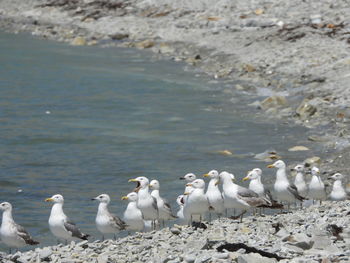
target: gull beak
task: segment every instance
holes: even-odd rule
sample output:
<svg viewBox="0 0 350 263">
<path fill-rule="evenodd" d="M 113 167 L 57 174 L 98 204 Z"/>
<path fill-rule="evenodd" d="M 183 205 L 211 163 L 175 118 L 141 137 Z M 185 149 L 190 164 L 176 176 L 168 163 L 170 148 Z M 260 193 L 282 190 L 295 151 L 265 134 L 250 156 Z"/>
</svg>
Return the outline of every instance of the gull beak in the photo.
<svg viewBox="0 0 350 263">
<path fill-rule="evenodd" d="M 181 180 L 185 180 L 185 178 L 183 177 L 178 178 Z"/>
<path fill-rule="evenodd" d="M 247 176 L 243 178 L 242 181 L 246 181 L 249 180 L 249 177 Z"/>
<path fill-rule="evenodd" d="M 215 182 L 215 186 L 216 186 L 220 183 L 220 179 L 219 179 Z"/>
<path fill-rule="evenodd" d="M 123 196 L 122 195 L 121 200 L 128 200 L 128 197 L 127 196 Z"/>
<path fill-rule="evenodd" d="M 184 195 L 189 195 L 190 193 L 189 192 L 185 192 Z"/>
<path fill-rule="evenodd" d="M 151 185 L 149 185 L 149 188 L 152 189 L 154 187 Z"/>
<path fill-rule="evenodd" d="M 93 201 L 97 199 L 95 198 L 90 199 Z"/>
<path fill-rule="evenodd" d="M 45 202 L 50 202 L 55 201 L 51 198 L 47 198 L 46 197 Z"/>
<path fill-rule="evenodd" d="M 209 177 L 209 174 L 204 174 L 203 177 Z"/>
<path fill-rule="evenodd" d="M 129 179 L 128 182 L 138 182 L 138 180 L 136 179 Z"/>
<path fill-rule="evenodd" d="M 188 183 L 187 185 L 186 183 L 186 188 L 187 186 L 191 187 L 194 186 L 190 183 Z"/>
<path fill-rule="evenodd" d="M 274 168 L 276 167 L 272 164 L 271 164 L 266 167 L 268 168 Z"/>
<path fill-rule="evenodd" d="M 237 180 L 234 178 L 231 179 L 233 183 L 234 182 Z"/>
</svg>

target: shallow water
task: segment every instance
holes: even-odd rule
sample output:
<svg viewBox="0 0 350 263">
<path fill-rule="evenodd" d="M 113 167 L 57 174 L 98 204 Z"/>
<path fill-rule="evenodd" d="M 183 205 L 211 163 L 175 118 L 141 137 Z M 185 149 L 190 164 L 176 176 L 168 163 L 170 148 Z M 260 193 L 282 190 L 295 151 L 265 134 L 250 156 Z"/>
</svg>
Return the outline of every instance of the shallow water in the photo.
<svg viewBox="0 0 350 263">
<path fill-rule="evenodd" d="M 129 49 L 86 47 L 75 47 L 33 38 L 27 35 L 13 35 L 1 33 L 0 38 L 0 92 L 0 118 L 1 122 L 0 151 L 0 200 L 10 201 L 14 206 L 14 218 L 44 245 L 55 244 L 56 240 L 49 233 L 47 222 L 51 206 L 43 200 L 58 192 L 65 196 L 65 211 L 83 230 L 96 238 L 100 236 L 95 229 L 94 220 L 97 204 L 89 200 L 101 193 L 109 193 L 112 198 L 111 210 L 120 215 L 127 204 L 119 199 L 135 187 L 128 179 L 143 176 L 160 179 L 162 194 L 175 206 L 175 199 L 183 190 L 183 182 L 177 179 L 190 171 L 200 175 L 212 169 L 227 170 L 235 173 L 237 178 L 242 178 L 248 170 L 257 167 L 265 167 L 267 163 L 259 162 L 251 157 L 252 153 L 262 152 L 269 148 L 275 148 L 293 161 L 304 160 L 305 154 L 299 157 L 286 152 L 287 148 L 305 139 L 305 128 L 271 124 L 254 118 L 255 111 L 244 106 L 251 101 L 234 93 L 231 88 L 232 84 L 222 84 L 183 70 L 184 64 L 154 59 L 150 53 Z M 234 152 L 232 156 L 219 155 L 215 152 L 226 149 Z M 271 179 L 274 172 L 264 169 L 265 177 Z"/>
</svg>

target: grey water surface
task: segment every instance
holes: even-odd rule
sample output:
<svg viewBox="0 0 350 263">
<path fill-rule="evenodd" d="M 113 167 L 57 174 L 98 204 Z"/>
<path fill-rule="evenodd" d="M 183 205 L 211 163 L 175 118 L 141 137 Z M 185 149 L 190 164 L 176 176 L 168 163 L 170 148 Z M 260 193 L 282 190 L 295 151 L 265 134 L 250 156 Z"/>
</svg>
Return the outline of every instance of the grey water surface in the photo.
<svg viewBox="0 0 350 263">
<path fill-rule="evenodd" d="M 83 231 L 92 235 L 92 239 L 100 237 L 95 228 L 94 220 L 97 204 L 89 200 L 101 193 L 109 193 L 112 199 L 111 210 L 121 216 L 126 203 L 119 199 L 134 188 L 134 183 L 128 183 L 128 179 L 143 176 L 160 180 L 162 194 L 176 207 L 175 198 L 184 191 L 184 182 L 177 179 L 190 171 L 200 175 L 212 169 L 227 170 L 242 178 L 248 170 L 258 166 L 264 168 L 265 178 L 273 178 L 274 171 L 267 171 L 266 164 L 252 158 L 253 153 L 260 153 L 271 147 L 282 152 L 305 138 L 305 129 L 261 121 L 254 117 L 256 110 L 245 106 L 252 101 L 235 93 L 231 85 L 221 83 L 204 76 L 196 77 L 193 72 L 184 70 L 184 64 L 165 60 L 154 59 L 152 53 L 130 49 L 87 47 L 75 47 L 36 38 L 24 34 L 14 35 L 0 32 L 0 119 L 1 123 L 0 146 L 0 200 L 13 203 L 15 220 L 23 226 L 44 245 L 55 244 L 56 240 L 50 234 L 47 223 L 51 206 L 43 200 L 59 192 L 65 197 L 65 210 L 69 217 L 78 224 Z M 234 154 L 229 157 L 216 152 L 229 149 Z M 305 158 L 289 154 L 293 161 L 301 161 Z"/>
</svg>

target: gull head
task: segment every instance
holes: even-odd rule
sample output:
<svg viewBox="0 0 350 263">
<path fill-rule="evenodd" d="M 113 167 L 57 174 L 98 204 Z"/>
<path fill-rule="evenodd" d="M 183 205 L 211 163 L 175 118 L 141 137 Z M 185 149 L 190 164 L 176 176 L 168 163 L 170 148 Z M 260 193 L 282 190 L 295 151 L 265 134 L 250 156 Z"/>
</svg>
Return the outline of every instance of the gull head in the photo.
<svg viewBox="0 0 350 263">
<path fill-rule="evenodd" d="M 176 200 L 176 201 L 179 206 L 183 206 L 184 204 L 184 195 L 179 195 Z"/>
<path fill-rule="evenodd" d="M 8 202 L 4 202 L 0 204 L 0 210 L 5 211 L 9 210 L 10 212 L 12 209 L 12 205 Z"/>
<path fill-rule="evenodd" d="M 155 190 L 159 190 L 160 186 L 159 181 L 157 180 L 152 180 L 149 185 L 150 188 Z"/>
<path fill-rule="evenodd" d="M 179 178 L 181 179 L 179 180 L 184 180 L 188 182 L 192 182 L 192 181 L 196 180 L 196 175 L 192 173 L 188 173 L 184 176 Z"/>
<path fill-rule="evenodd" d="M 192 182 L 185 185 L 188 186 L 192 186 L 194 188 L 199 189 L 203 189 L 205 188 L 205 184 L 204 180 L 200 179 L 197 179 Z"/>
<path fill-rule="evenodd" d="M 92 200 L 96 200 L 100 202 L 100 203 L 104 203 L 109 204 L 110 202 L 110 198 L 108 194 L 102 194 L 94 198 L 92 198 Z"/>
<path fill-rule="evenodd" d="M 140 188 L 144 188 L 148 186 L 149 185 L 149 181 L 147 177 L 141 176 L 142 177 L 138 177 L 134 179 L 130 179 L 129 182 L 136 182 L 137 184 L 136 188 L 135 189 L 136 191 L 140 189 Z"/>
<path fill-rule="evenodd" d="M 267 166 L 267 168 L 271 168 L 284 169 L 286 168 L 286 164 L 283 162 L 285 161 L 279 160 L 277 161 L 272 164 Z"/>
<path fill-rule="evenodd" d="M 296 165 L 293 169 L 290 170 L 294 171 L 299 172 L 304 172 L 304 165 L 300 164 Z"/>
<path fill-rule="evenodd" d="M 209 177 L 213 179 L 218 178 L 219 178 L 219 174 L 217 170 L 212 170 L 210 171 L 206 174 L 202 175 L 205 177 Z"/>
<path fill-rule="evenodd" d="M 235 180 L 235 176 L 232 174 L 226 171 L 222 171 L 219 175 L 219 178 L 222 179 L 223 182 L 227 181 L 234 182 Z"/>
<path fill-rule="evenodd" d="M 330 179 L 336 180 L 340 180 L 344 179 L 344 175 L 341 175 L 343 174 L 336 172 L 338 173 L 336 173 L 331 176 L 330 175 Z"/>
<path fill-rule="evenodd" d="M 138 194 L 136 192 L 132 192 L 130 193 L 126 196 L 124 196 L 120 199 L 125 200 L 129 200 L 129 202 L 136 202 L 138 198 Z"/>
<path fill-rule="evenodd" d="M 258 179 L 261 175 L 262 174 L 262 170 L 259 168 L 254 168 L 254 169 L 248 172 L 247 176 L 242 179 L 243 181 L 250 180 Z"/>
<path fill-rule="evenodd" d="M 311 170 L 311 174 L 314 176 L 319 176 L 320 172 L 319 168 L 315 167 L 314 166 Z"/>
<path fill-rule="evenodd" d="M 63 204 L 64 203 L 64 199 L 62 195 L 58 194 L 54 195 L 51 197 L 44 200 L 47 202 L 51 202 Z"/>
</svg>

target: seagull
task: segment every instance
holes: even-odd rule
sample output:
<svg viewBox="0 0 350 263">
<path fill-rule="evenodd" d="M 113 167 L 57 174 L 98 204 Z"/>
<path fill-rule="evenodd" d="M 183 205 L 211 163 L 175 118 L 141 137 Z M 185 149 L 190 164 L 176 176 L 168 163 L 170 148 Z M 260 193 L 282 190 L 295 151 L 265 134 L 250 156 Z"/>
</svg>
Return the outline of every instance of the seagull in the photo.
<svg viewBox="0 0 350 263">
<path fill-rule="evenodd" d="M 145 225 L 143 218 L 142 212 L 141 211 L 137 206 L 138 195 L 136 192 L 132 192 L 127 195 L 128 196 L 124 196 L 123 195 L 122 200 L 128 200 L 129 202 L 127 207 L 123 215 L 123 219 L 126 223 L 127 225 L 126 229 L 133 231 L 141 231 L 144 229 Z"/>
<path fill-rule="evenodd" d="M 317 167 L 313 167 L 311 170 L 311 173 L 312 177 L 310 182 L 309 185 L 308 197 L 314 200 L 312 201 L 319 200 L 321 205 L 322 201 L 322 200 L 326 200 L 326 192 L 324 184 L 321 179 L 320 176 L 320 172 L 318 168 Z"/>
<path fill-rule="evenodd" d="M 45 199 L 46 202 L 52 202 L 54 203 L 52 207 L 50 216 L 48 221 L 50 229 L 54 236 L 55 236 L 59 239 L 63 239 L 67 242 L 69 240 L 73 240 L 74 238 L 78 238 L 84 240 L 88 240 L 89 235 L 83 234 L 77 226 L 64 214 L 63 209 L 64 200 L 63 195 L 57 194 L 49 198 Z"/>
<path fill-rule="evenodd" d="M 230 208 L 236 208 L 244 210 L 240 215 L 241 223 L 244 214 L 247 210 L 253 207 L 258 207 L 269 206 L 269 201 L 264 198 L 259 196 L 258 194 L 251 190 L 240 186 L 234 183 L 229 172 L 224 171 L 220 173 L 220 177 L 223 183 L 223 195 L 224 199 L 225 207 Z"/>
<path fill-rule="evenodd" d="M 342 179 L 344 179 L 344 176 L 340 173 L 334 173 L 330 178 L 334 180 L 333 187 L 331 192 L 329 196 L 329 199 L 333 201 L 340 201 L 349 199 L 349 197 L 344 188 L 342 184 Z"/>
<path fill-rule="evenodd" d="M 92 198 L 92 200 L 96 200 L 100 202 L 98 207 L 98 211 L 96 217 L 96 221 L 95 219 L 97 229 L 102 233 L 102 240 L 104 240 L 104 234 L 114 234 L 114 238 L 116 239 L 115 234 L 120 231 L 125 229 L 127 225 L 120 218 L 115 215 L 111 214 L 108 209 L 108 205 L 110 202 L 110 198 L 108 194 L 102 194 L 94 198 Z"/>
<path fill-rule="evenodd" d="M 300 164 L 298 165 L 297 165 L 292 169 L 290 170 L 295 171 L 296 171 L 295 180 L 294 179 L 294 184 L 297 188 L 298 192 L 302 197 L 306 197 L 308 191 L 306 183 L 304 179 L 304 173 L 303 175 L 304 169 L 304 165 Z"/>
<path fill-rule="evenodd" d="M 188 224 L 188 220 L 185 219 L 184 214 L 184 210 L 183 212 L 184 206 L 184 195 L 179 195 L 176 200 L 177 204 L 179 205 L 179 209 L 177 213 L 177 216 L 179 220 L 179 223 L 182 225 Z"/>
<path fill-rule="evenodd" d="M 156 199 L 157 203 L 158 210 L 159 214 L 159 220 L 162 220 L 163 226 L 164 226 L 165 219 L 166 220 L 176 219 L 177 218 L 174 214 L 173 216 L 170 205 L 165 199 L 161 197 L 159 191 L 160 185 L 158 180 L 152 180 L 149 185 L 150 188 L 153 189 L 151 193 L 152 196 Z"/>
<path fill-rule="evenodd" d="M 188 173 L 182 177 L 178 178 L 181 180 L 185 180 L 186 182 L 186 183 L 190 183 L 194 181 L 195 179 L 196 181 L 196 175 L 192 173 Z M 187 186 L 187 184 L 186 184 L 185 188 L 184 193 L 190 193 L 192 190 L 192 186 Z M 188 199 L 188 194 L 186 195 L 184 195 L 184 202 L 186 202 L 187 197 Z"/>
<path fill-rule="evenodd" d="M 199 216 L 199 222 L 201 222 L 203 214 L 208 211 L 209 211 L 209 203 L 207 198 L 204 192 L 205 186 L 205 182 L 201 179 L 197 179 L 192 182 L 187 184 L 186 186 L 189 186 L 193 187 L 192 192 L 187 192 L 183 195 L 188 195 L 188 197 L 185 201 L 184 208 L 184 217 L 190 219 L 190 223 L 194 222 L 192 221 L 196 221 L 198 220 L 192 216 L 197 215 Z"/>
<path fill-rule="evenodd" d="M 138 195 L 137 206 L 141 211 L 143 215 L 143 219 L 146 220 L 152 220 L 152 224 L 154 230 L 156 226 L 156 220 L 158 220 L 159 215 L 158 210 L 157 201 L 149 192 L 149 182 L 148 178 L 144 177 L 141 176 L 134 179 L 130 179 L 129 182 L 137 182 Z"/>
<path fill-rule="evenodd" d="M 306 199 L 299 195 L 298 191 L 295 185 L 289 182 L 286 173 L 286 164 L 281 160 L 279 160 L 274 163 L 270 165 L 266 166 L 269 168 L 277 168 L 276 176 L 276 180 L 274 186 L 274 190 L 276 194 L 277 198 L 280 202 L 286 201 L 288 204 L 288 210 L 289 212 L 290 204 L 291 202 L 295 202 L 296 198 L 300 201 L 304 201 L 302 200 Z"/>
<path fill-rule="evenodd" d="M 0 210 L 3 211 L 2 219 L 2 223 L 0 229 L 0 233 L 1 241 L 6 245 L 10 247 L 10 254 L 11 252 L 11 248 L 17 248 L 17 249 L 26 245 L 36 245 L 40 243 L 32 239 L 28 232 L 20 225 L 16 224 L 12 216 L 12 206 L 9 202 L 4 202 L 0 204 Z"/>
<path fill-rule="evenodd" d="M 250 180 L 250 182 L 248 188 L 256 193 L 260 196 L 264 196 L 265 194 L 265 190 L 264 186 L 261 181 L 261 177 L 262 171 L 260 168 L 254 168 L 254 169 L 248 172 L 247 176 L 242 179 L 244 181 Z"/>
<path fill-rule="evenodd" d="M 225 209 L 224 206 L 224 202 L 222 194 L 219 188 L 220 179 L 218 171 L 214 170 L 212 170 L 206 174 L 202 175 L 205 177 L 210 177 L 211 179 L 209 182 L 206 194 L 206 196 L 208 200 L 210 205 L 214 210 L 218 216 L 222 215 Z"/>
</svg>

